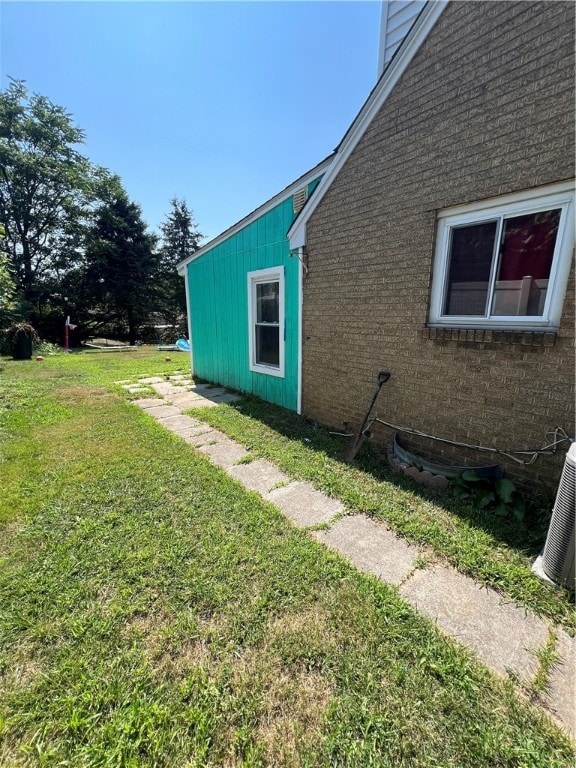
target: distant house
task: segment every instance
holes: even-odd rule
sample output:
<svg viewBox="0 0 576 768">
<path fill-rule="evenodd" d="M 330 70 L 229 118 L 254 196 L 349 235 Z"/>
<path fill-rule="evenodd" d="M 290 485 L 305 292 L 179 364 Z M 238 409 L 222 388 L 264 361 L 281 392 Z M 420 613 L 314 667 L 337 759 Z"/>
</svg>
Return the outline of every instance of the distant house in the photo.
<svg viewBox="0 0 576 768">
<path fill-rule="evenodd" d="M 185 277 L 193 372 L 195 376 L 249 393 L 292 410 L 300 410 L 301 388 L 301 291 L 303 266 L 297 251 L 291 255 L 286 233 L 312 194 L 332 158 L 328 158 L 274 197 L 203 247 L 178 266 L 179 273 Z"/>
<path fill-rule="evenodd" d="M 574 437 L 574 37 L 575 5 L 562 2 L 391 2 L 384 4 L 380 80 L 350 128 L 308 206 L 289 231 L 290 247 L 304 249 L 308 271 L 303 283 L 303 413 L 327 425 L 359 424 L 381 368 L 393 373 L 382 392 L 377 411 L 384 420 L 431 435 L 469 444 L 504 449 L 538 447 L 552 441 L 558 426 Z M 496 456 L 513 479 L 552 487 L 557 483 L 567 443 L 553 456 L 540 456 L 530 467 Z M 478 464 L 495 461 L 490 455 L 401 432 L 403 443 L 425 457 Z M 373 431 L 377 441 L 390 442 L 392 430 L 380 426 Z"/>
</svg>

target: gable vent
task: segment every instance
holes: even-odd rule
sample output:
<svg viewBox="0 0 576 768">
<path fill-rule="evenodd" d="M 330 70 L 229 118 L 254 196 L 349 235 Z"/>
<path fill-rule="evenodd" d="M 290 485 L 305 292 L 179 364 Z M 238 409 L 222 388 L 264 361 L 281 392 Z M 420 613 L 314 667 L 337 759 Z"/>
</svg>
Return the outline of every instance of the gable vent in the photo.
<svg viewBox="0 0 576 768">
<path fill-rule="evenodd" d="M 293 210 L 295 214 L 300 212 L 304 206 L 308 198 L 308 190 L 307 186 L 296 191 L 293 196 Z"/>
</svg>

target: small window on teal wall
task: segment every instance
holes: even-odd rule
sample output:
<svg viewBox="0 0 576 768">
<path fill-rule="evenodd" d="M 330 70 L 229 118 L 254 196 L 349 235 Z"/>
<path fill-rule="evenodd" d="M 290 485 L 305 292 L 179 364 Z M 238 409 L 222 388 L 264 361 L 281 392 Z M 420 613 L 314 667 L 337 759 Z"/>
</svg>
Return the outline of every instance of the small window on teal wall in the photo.
<svg viewBox="0 0 576 768">
<path fill-rule="evenodd" d="M 248 310 L 250 370 L 278 377 L 284 377 L 285 344 L 284 339 L 284 314 L 285 310 L 284 287 L 284 271 L 283 267 L 248 272 Z"/>
</svg>

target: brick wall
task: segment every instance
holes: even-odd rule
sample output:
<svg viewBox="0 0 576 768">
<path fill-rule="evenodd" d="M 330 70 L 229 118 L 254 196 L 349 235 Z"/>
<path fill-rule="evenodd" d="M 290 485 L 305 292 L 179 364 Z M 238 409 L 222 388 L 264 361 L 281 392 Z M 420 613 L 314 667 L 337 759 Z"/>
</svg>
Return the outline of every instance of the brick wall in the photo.
<svg viewBox="0 0 576 768">
<path fill-rule="evenodd" d="M 574 5 L 566 2 L 477 2 L 470 0 L 449 5 L 306 225 L 309 273 L 304 282 L 303 408 L 306 415 L 340 429 L 344 421 L 358 424 L 369 401 L 380 369 L 391 370 L 392 376 L 381 392 L 377 413 L 386 420 L 448 438 L 506 448 L 539 446 L 548 431 L 559 425 L 574 435 L 574 266 L 570 279 L 558 335 L 456 334 L 426 329 L 437 210 L 574 177 Z M 557 485 L 565 450 L 552 458 L 542 457 L 526 470 L 504 460 L 508 476 L 527 485 Z M 429 456 L 456 458 L 452 450 L 422 440 L 417 448 Z M 469 451 L 467 459 L 489 463 L 485 455 Z M 391 437 L 388 430 L 378 429 L 376 438 L 384 443 Z"/>
</svg>

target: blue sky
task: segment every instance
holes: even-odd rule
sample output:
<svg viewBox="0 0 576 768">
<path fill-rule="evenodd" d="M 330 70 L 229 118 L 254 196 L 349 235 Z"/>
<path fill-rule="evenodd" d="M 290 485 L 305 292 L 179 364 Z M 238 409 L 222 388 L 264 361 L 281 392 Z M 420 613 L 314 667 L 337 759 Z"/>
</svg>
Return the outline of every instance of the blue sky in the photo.
<svg viewBox="0 0 576 768">
<path fill-rule="evenodd" d="M 10 76 L 26 80 L 30 90 L 40 93 L 67 109 L 87 135 L 84 153 L 93 161 L 119 174 L 130 197 L 140 204 L 149 227 L 156 228 L 169 210 L 169 200 L 174 196 L 186 198 L 204 235 L 214 237 L 315 165 L 335 148 L 376 82 L 381 2 L 324 2 L 0 2 L 0 83 L 4 89 Z"/>
</svg>

